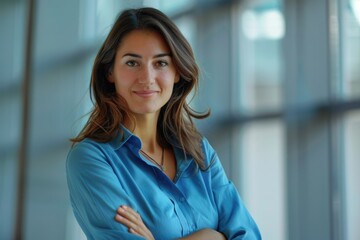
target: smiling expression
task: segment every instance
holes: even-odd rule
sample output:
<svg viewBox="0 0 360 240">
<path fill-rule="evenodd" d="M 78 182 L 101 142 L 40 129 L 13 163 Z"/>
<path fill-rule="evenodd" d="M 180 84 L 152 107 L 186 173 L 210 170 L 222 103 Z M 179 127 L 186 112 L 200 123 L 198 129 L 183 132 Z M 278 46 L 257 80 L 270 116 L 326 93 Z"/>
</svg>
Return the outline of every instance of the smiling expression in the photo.
<svg viewBox="0 0 360 240">
<path fill-rule="evenodd" d="M 152 114 L 158 114 L 160 109 L 168 102 L 172 94 L 174 84 L 179 81 L 179 77 L 172 59 L 170 50 L 162 35 L 154 31 L 144 30 L 134 30 L 125 36 L 118 47 L 112 72 L 109 75 L 108 80 L 115 84 L 115 88 L 118 95 L 125 99 L 131 112 L 135 115 Z"/>
</svg>

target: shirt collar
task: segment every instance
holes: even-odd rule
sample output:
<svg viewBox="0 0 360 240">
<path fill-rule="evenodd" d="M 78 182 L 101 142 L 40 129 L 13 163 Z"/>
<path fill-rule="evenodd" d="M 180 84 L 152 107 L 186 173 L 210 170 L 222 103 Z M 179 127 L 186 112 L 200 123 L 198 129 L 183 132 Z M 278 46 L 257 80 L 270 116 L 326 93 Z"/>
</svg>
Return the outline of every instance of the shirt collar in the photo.
<svg viewBox="0 0 360 240">
<path fill-rule="evenodd" d="M 128 142 L 137 146 L 141 149 L 142 144 L 140 139 L 135 135 L 128 129 L 123 125 L 121 125 L 121 128 L 118 134 L 109 142 L 112 147 L 116 150 L 117 150 L 123 146 L 124 144 Z M 178 164 L 184 162 L 189 162 L 186 160 L 192 159 L 192 157 L 184 153 L 180 148 L 176 147 L 174 147 L 174 153 L 177 159 L 181 161 L 178 161 Z"/>
<path fill-rule="evenodd" d="M 140 149 L 142 144 L 140 139 L 135 135 L 128 129 L 123 125 L 121 125 L 121 128 L 116 137 L 112 139 L 109 143 L 112 147 L 116 150 L 120 149 L 124 144 L 129 143 L 134 145 Z M 188 168 L 191 162 L 192 158 L 190 155 L 184 154 L 185 153 L 181 150 L 182 149 L 177 147 L 173 147 L 174 152 L 177 163 L 178 178 L 187 168 Z"/>
<path fill-rule="evenodd" d="M 116 150 L 122 147 L 125 143 L 129 141 L 133 142 L 141 147 L 141 142 L 139 138 L 135 136 L 132 132 L 123 125 L 121 125 L 120 130 L 118 133 L 115 138 L 114 138 L 109 142 L 112 147 Z"/>
</svg>

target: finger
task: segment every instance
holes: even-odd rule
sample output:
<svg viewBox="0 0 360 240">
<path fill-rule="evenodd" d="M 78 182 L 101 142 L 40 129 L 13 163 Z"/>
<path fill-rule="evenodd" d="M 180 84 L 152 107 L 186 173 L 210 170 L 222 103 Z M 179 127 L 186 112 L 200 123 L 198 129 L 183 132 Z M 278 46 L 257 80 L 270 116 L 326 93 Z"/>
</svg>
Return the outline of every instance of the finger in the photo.
<svg viewBox="0 0 360 240">
<path fill-rule="evenodd" d="M 133 221 L 126 218 L 121 215 L 117 214 L 115 217 L 115 220 L 127 227 L 129 232 L 137 235 L 145 237 L 149 237 L 153 235 L 151 233 L 142 222 L 133 222 Z"/>
<path fill-rule="evenodd" d="M 133 234 L 144 237 L 147 239 L 148 239 L 148 237 L 146 233 L 142 231 L 139 230 L 141 229 L 136 230 L 133 228 L 129 228 L 128 231 Z"/>
<path fill-rule="evenodd" d="M 129 207 L 124 206 L 120 206 L 122 207 L 118 208 L 117 213 L 122 216 L 135 223 L 138 222 L 142 222 L 142 220 L 139 214 Z"/>
<path fill-rule="evenodd" d="M 138 227 L 137 223 L 132 221 L 127 218 L 122 216 L 123 215 L 116 214 L 115 219 L 115 220 L 124 225 L 129 229 L 134 229 L 132 230 L 138 231 Z"/>
<path fill-rule="evenodd" d="M 118 219 L 125 223 L 128 228 L 133 228 L 134 231 L 139 233 L 142 234 L 146 228 L 147 231 L 147 229 L 142 220 L 140 215 L 131 208 L 126 206 L 120 206 L 122 207 L 118 208 Z M 125 218 L 126 219 L 121 219 L 121 217 Z"/>
<path fill-rule="evenodd" d="M 123 205 L 120 207 L 120 211 L 122 209 L 126 211 L 128 213 L 132 215 L 137 219 L 141 219 L 141 218 L 137 211 L 136 211 L 130 207 L 126 206 L 127 205 Z"/>
<path fill-rule="evenodd" d="M 135 234 L 138 235 L 146 237 L 147 235 L 147 239 L 153 239 L 152 234 L 148 228 L 145 225 L 142 220 L 141 216 L 135 211 L 131 208 L 124 205 L 117 209 L 118 214 L 119 215 L 114 218 L 118 221 L 128 227 L 129 231 L 130 232 Z"/>
<path fill-rule="evenodd" d="M 140 236 L 144 237 L 148 240 L 154 240 L 154 238 L 152 234 L 149 230 L 145 229 L 141 229 L 141 233 L 140 231 L 137 231 L 132 228 L 130 228 L 129 231 L 130 233 Z"/>
</svg>

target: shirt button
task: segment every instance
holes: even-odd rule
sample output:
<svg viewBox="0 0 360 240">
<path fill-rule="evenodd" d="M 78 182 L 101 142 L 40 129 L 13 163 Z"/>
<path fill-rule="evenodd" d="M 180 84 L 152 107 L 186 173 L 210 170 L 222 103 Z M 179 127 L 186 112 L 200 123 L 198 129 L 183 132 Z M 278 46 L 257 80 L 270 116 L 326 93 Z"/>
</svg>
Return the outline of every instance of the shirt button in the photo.
<svg viewBox="0 0 360 240">
<path fill-rule="evenodd" d="M 185 198 L 184 197 L 180 197 L 179 201 L 182 202 L 186 201 L 185 200 Z"/>
</svg>

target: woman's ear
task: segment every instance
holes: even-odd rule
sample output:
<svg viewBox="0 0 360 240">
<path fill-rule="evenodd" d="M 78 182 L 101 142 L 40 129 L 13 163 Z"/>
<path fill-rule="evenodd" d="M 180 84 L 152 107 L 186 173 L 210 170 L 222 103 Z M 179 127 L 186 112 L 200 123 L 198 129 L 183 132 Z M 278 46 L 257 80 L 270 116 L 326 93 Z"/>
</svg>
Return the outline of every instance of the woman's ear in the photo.
<svg viewBox="0 0 360 240">
<path fill-rule="evenodd" d="M 114 79 L 112 71 L 109 71 L 108 76 L 107 74 L 107 79 L 110 83 L 114 83 Z"/>
<path fill-rule="evenodd" d="M 180 80 L 180 75 L 177 73 L 175 77 L 175 79 L 174 83 L 178 83 Z"/>
</svg>

